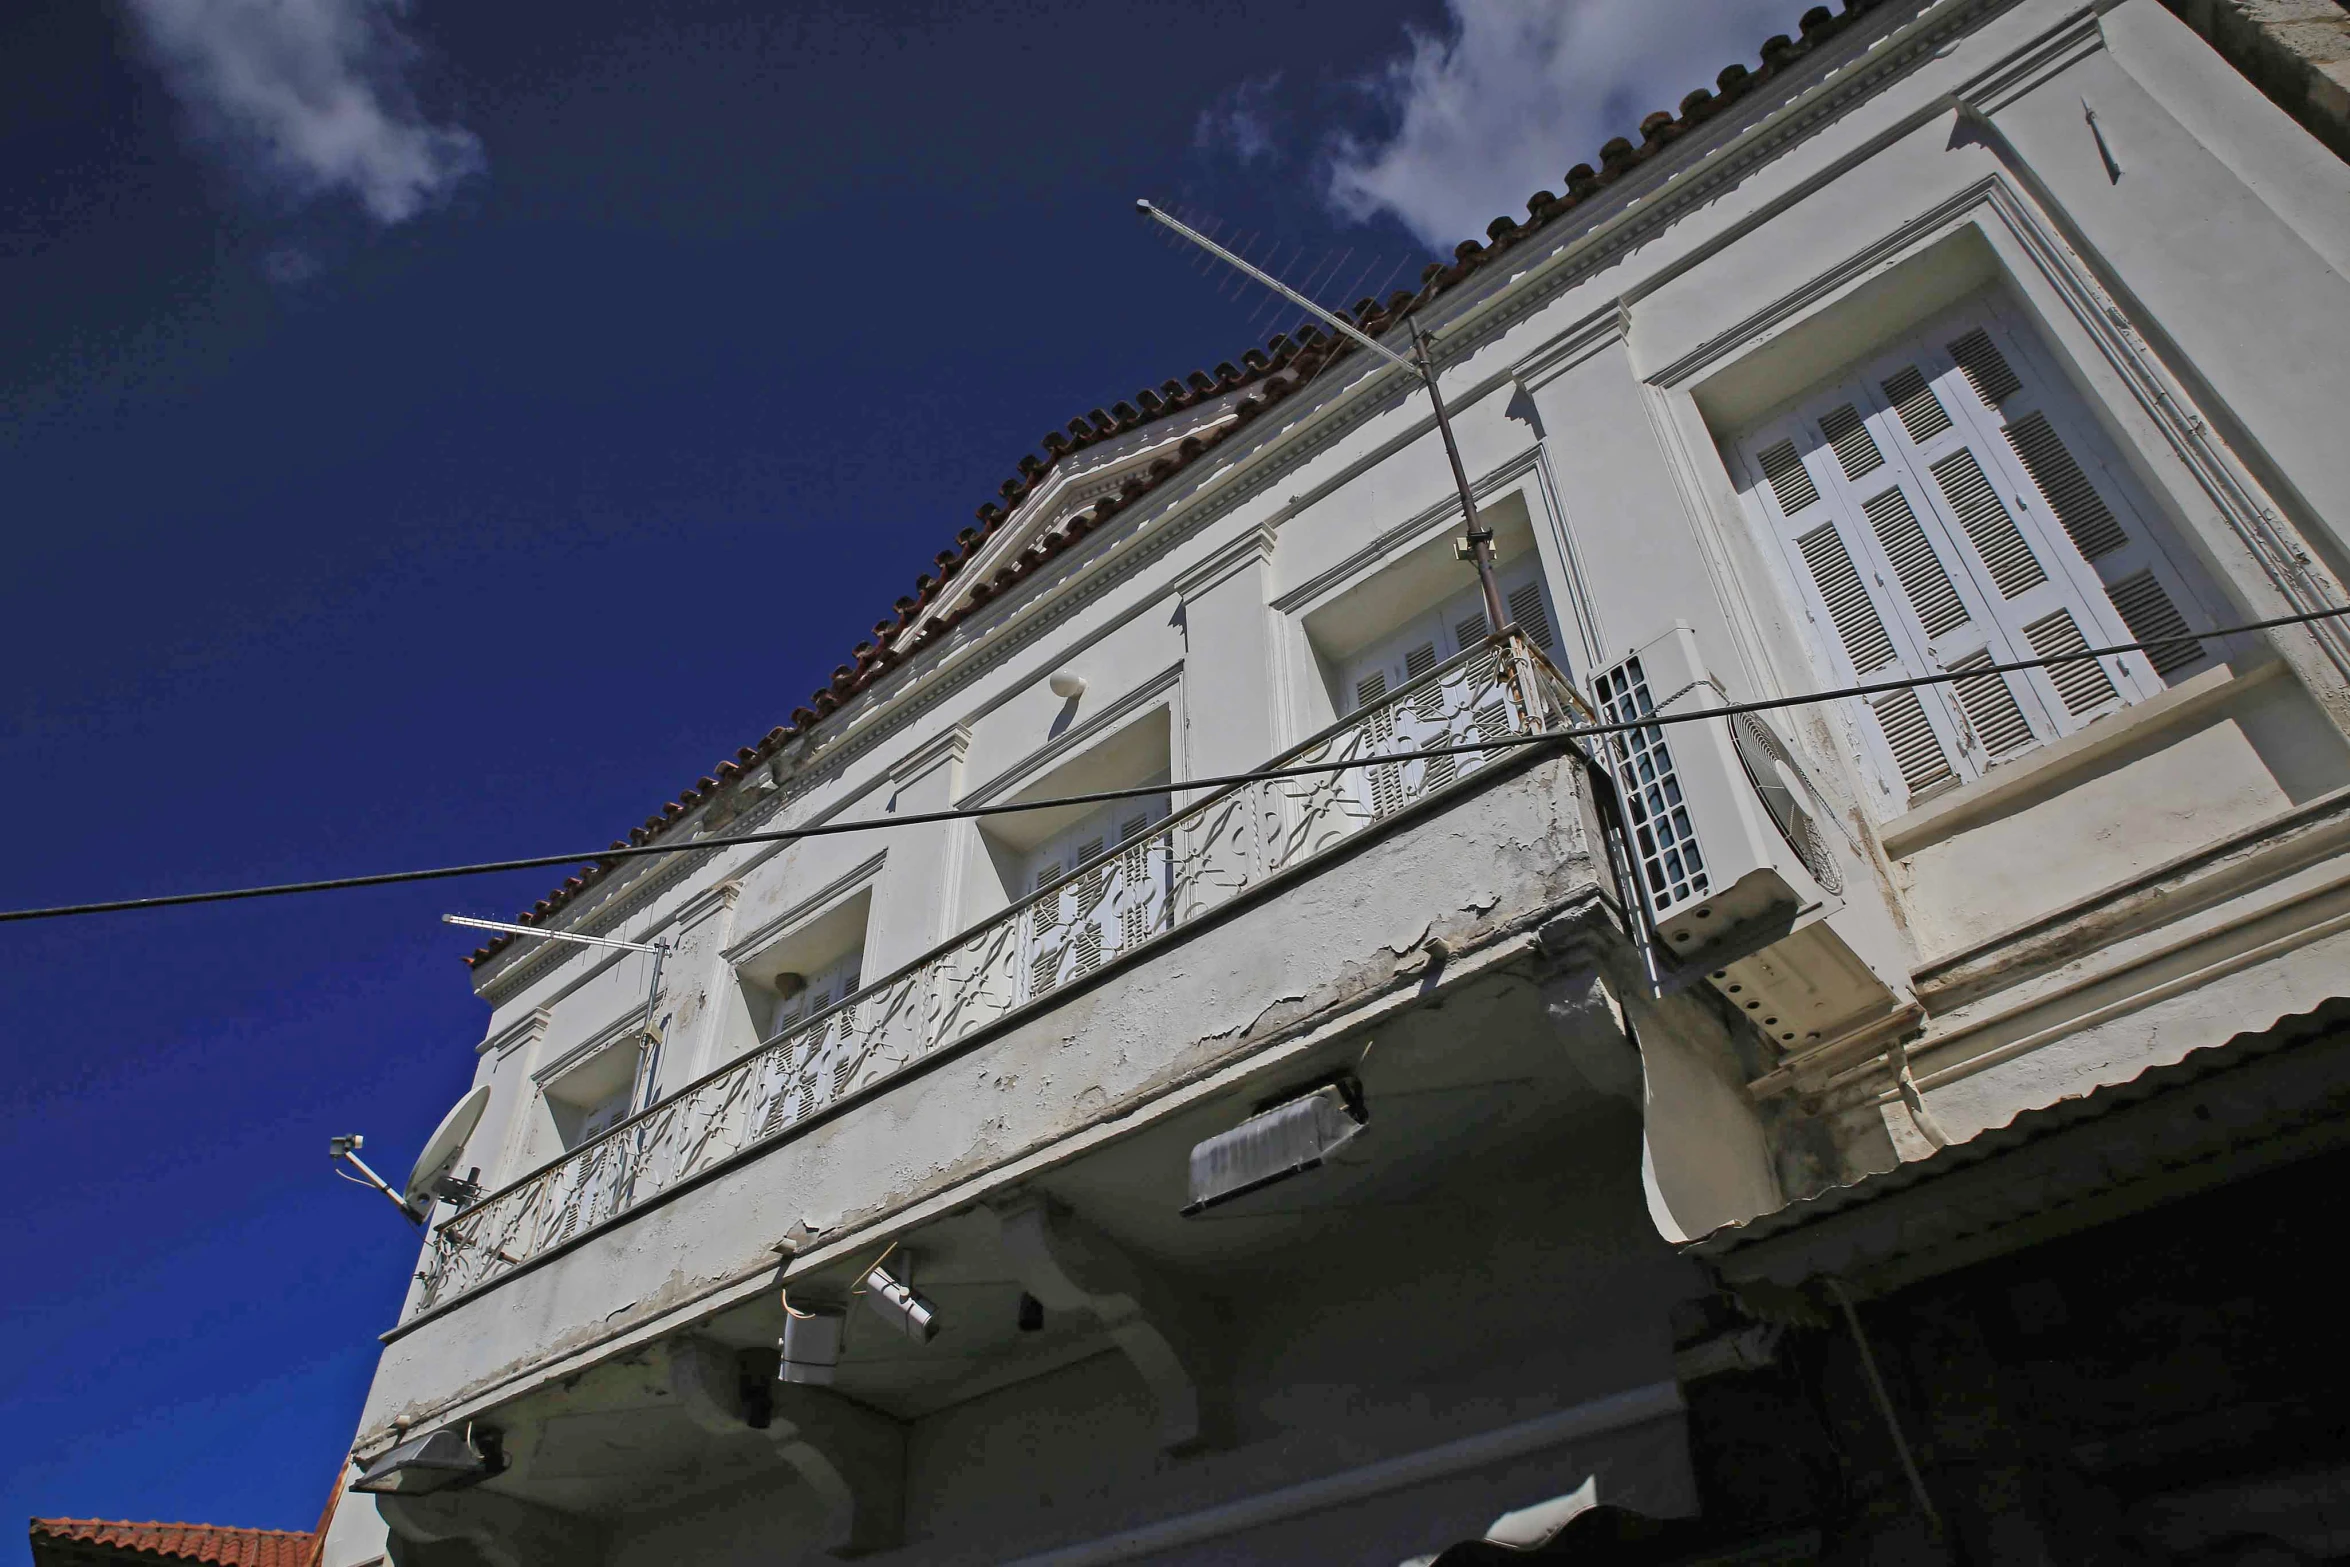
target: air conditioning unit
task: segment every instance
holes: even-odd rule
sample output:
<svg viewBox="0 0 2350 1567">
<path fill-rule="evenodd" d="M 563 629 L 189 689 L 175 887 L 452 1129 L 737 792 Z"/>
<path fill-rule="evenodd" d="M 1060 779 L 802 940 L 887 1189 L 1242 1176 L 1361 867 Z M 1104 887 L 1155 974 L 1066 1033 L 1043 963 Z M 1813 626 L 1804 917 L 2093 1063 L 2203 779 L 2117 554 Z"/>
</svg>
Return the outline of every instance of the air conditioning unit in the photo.
<svg viewBox="0 0 2350 1567">
<path fill-rule="evenodd" d="M 1861 870 L 1838 845 L 1843 835 L 1801 754 L 1763 714 L 1739 713 L 1711 719 L 1646 726 L 1603 737 L 1603 752 L 1617 781 L 1636 879 L 1657 941 L 1685 978 L 1701 976 L 1732 1001 L 1783 1054 L 1795 1054 L 1870 1025 L 1910 1004 L 1897 940 L 1882 905 L 1873 898 L 1846 901 L 1846 877 Z M 1599 711 L 1610 723 L 1689 714 L 1727 705 L 1722 688 L 1704 667 L 1693 630 L 1681 624 L 1596 677 Z"/>
</svg>

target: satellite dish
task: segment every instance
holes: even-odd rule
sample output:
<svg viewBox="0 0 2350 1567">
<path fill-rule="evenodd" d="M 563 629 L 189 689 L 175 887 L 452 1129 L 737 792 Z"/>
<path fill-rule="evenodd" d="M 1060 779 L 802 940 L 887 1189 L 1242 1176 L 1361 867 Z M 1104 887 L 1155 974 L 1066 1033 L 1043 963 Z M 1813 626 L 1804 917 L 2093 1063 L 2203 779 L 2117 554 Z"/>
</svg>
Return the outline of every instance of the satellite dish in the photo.
<svg viewBox="0 0 2350 1567">
<path fill-rule="evenodd" d="M 413 1212 L 429 1215 L 442 1181 L 450 1175 L 487 1107 L 490 1096 L 489 1084 L 476 1086 L 450 1110 L 427 1141 L 406 1183 L 402 1199 Z"/>
</svg>

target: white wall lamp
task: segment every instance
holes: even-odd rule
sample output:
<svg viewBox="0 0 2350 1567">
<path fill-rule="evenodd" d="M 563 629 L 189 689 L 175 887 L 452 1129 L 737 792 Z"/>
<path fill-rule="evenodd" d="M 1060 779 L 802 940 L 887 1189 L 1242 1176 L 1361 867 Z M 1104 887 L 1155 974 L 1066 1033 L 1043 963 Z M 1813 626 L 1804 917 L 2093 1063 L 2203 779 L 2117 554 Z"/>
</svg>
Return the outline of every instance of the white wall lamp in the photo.
<svg viewBox="0 0 2350 1567">
<path fill-rule="evenodd" d="M 350 1488 L 357 1492 L 410 1495 L 464 1488 L 478 1484 L 503 1471 L 507 1463 L 500 1432 L 484 1427 L 464 1431 L 449 1426 L 398 1444 L 369 1464 Z"/>
<path fill-rule="evenodd" d="M 835 1380 L 842 1349 L 845 1314 L 841 1309 L 825 1307 L 805 1309 L 792 1305 L 785 1297 L 786 1320 L 778 1371 L 779 1380 L 796 1385 L 831 1386 Z"/>
<path fill-rule="evenodd" d="M 875 1310 L 916 1343 L 926 1343 L 935 1338 L 940 1329 L 935 1305 L 914 1290 L 910 1283 L 893 1274 L 878 1262 L 865 1275 L 861 1291 Z"/>
<path fill-rule="evenodd" d="M 1369 1118 L 1359 1083 L 1350 1077 L 1325 1084 L 1268 1107 L 1226 1131 L 1196 1144 L 1190 1154 L 1190 1201 L 1180 1212 L 1187 1218 L 1281 1180 L 1317 1168 L 1360 1133 Z"/>
<path fill-rule="evenodd" d="M 1066 700 L 1074 700 L 1082 695 L 1088 684 L 1083 676 L 1065 670 L 1056 672 L 1048 677 L 1047 686 L 1053 696 Z"/>
</svg>

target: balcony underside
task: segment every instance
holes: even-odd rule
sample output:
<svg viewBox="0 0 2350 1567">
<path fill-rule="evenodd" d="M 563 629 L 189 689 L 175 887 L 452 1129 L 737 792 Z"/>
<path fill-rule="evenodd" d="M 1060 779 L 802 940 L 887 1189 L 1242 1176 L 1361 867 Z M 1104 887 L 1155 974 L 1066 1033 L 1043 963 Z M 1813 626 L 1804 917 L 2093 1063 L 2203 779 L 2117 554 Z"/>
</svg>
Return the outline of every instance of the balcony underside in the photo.
<svg viewBox="0 0 2350 1567">
<path fill-rule="evenodd" d="M 904 1071 L 882 1090 L 849 1102 L 478 1292 L 391 1334 L 362 1441 L 386 1439 L 398 1418 L 424 1424 L 514 1398 L 535 1384 L 750 1302 L 777 1314 L 778 1243 L 796 1230 L 823 1236 L 801 1268 L 879 1249 L 885 1236 L 1030 1185 L 1048 1193 L 1075 1178 L 1091 1193 L 1079 1209 L 1142 1254 L 1176 1268 L 1253 1249 L 1252 1220 L 1178 1221 L 1187 1147 L 1287 1081 L 1360 1058 L 1367 1087 L 1387 1071 L 1412 1072 L 1362 1141 L 1386 1179 L 1414 1180 L 1401 1150 L 1455 1146 L 1488 1124 L 1498 1146 L 1515 1134 L 1516 1083 L 1548 1073 L 1565 1092 L 1590 1093 L 1567 1060 L 1529 1043 L 1540 1031 L 1473 1023 L 1492 1007 L 1537 1007 L 1528 984 L 1494 968 L 1530 947 L 1529 928 L 1564 907 L 1598 918 L 1591 835 L 1577 764 L 1555 755 L 1491 771 L 1234 902 L 995 1031 Z M 897 1374 L 874 1367 L 876 1401 L 954 1396 L 881 1385 Z M 774 1324 L 744 1328 L 748 1341 L 774 1342 Z M 1406 1133 L 1424 1115 L 1455 1129 Z M 1454 956 L 1431 956 L 1430 941 L 1446 941 Z"/>
</svg>

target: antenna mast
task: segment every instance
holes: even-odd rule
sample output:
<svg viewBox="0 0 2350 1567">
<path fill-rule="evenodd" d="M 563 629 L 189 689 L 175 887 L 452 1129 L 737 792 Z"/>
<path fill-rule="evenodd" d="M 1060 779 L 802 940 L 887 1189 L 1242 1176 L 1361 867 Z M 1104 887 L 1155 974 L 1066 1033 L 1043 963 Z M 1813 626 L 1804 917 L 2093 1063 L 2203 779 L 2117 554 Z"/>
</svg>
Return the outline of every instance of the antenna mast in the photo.
<svg viewBox="0 0 2350 1567">
<path fill-rule="evenodd" d="M 1510 624 L 1494 571 L 1493 533 L 1482 522 L 1449 419 L 1429 346 L 1431 341 L 1415 320 L 1407 317 L 1415 352 L 1409 359 L 1384 346 L 1352 324 L 1146 200 L 1136 200 L 1137 214 L 1160 224 L 1301 307 L 1374 354 L 1418 377 L 1426 387 L 1464 512 L 1466 531 L 1461 556 L 1475 564 L 1491 632 L 1498 633 Z"/>
<path fill-rule="evenodd" d="M 448 924 L 594 947 L 651 954 L 652 959 L 636 1082 L 632 1090 L 631 1114 L 649 1108 L 659 1048 L 656 1013 L 664 961 L 671 949 L 669 942 L 640 943 L 445 913 L 442 920 Z"/>
</svg>

